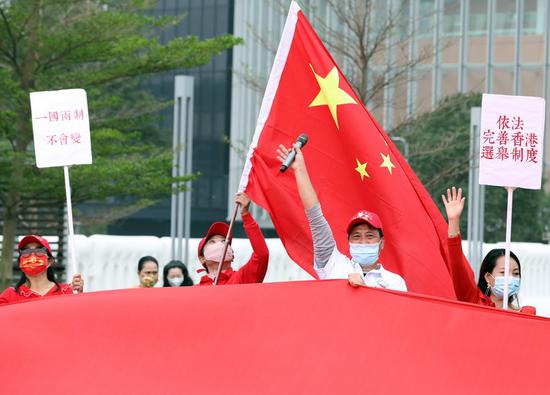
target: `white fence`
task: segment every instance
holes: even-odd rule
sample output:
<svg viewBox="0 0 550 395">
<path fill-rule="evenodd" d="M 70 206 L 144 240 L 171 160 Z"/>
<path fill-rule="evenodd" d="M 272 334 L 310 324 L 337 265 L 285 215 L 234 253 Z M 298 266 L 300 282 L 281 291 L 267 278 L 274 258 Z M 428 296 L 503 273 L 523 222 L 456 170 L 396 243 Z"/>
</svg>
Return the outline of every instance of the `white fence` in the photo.
<svg viewBox="0 0 550 395">
<path fill-rule="evenodd" d="M 79 235 L 75 236 L 77 269 L 84 277 L 87 291 L 94 291 L 126 288 L 138 285 L 137 264 L 140 257 L 147 255 L 153 256 L 159 261 L 162 276 L 162 267 L 170 260 L 171 240 L 168 236 L 161 238 L 150 236 L 118 236 L 94 235 L 89 237 Z M 269 266 L 265 282 L 301 280 L 308 280 L 313 278 L 290 260 L 279 239 L 266 239 L 270 253 Z M 234 269 L 241 267 L 249 258 L 252 252 L 248 239 L 234 239 L 232 244 L 235 254 Z M 198 269 L 202 268 L 197 256 L 197 247 L 200 239 L 191 239 L 189 245 L 189 259 L 184 260 L 195 283 L 199 281 Z M 69 273 L 72 269 L 68 267 Z"/>
<path fill-rule="evenodd" d="M 167 237 L 161 238 L 149 236 L 118 236 L 94 235 L 89 237 L 79 235 L 75 237 L 77 256 L 77 267 L 86 280 L 86 291 L 95 291 L 126 288 L 138 285 L 137 266 L 138 259 L 145 255 L 151 255 L 157 258 L 162 268 L 170 259 L 171 239 Z M 520 259 L 522 266 L 522 282 L 520 300 L 522 305 L 535 305 L 540 315 L 550 316 L 550 245 L 527 243 L 512 243 L 512 249 Z M 304 280 L 313 279 L 289 258 L 279 239 L 268 239 L 267 242 L 270 253 L 269 267 L 265 282 Z M 238 268 L 244 264 L 252 252 L 249 241 L 245 239 L 233 239 L 233 247 L 236 252 L 234 268 Z M 191 239 L 189 245 L 189 259 L 185 260 L 195 284 L 200 279 L 196 271 L 201 267 L 196 252 L 199 239 Z M 503 243 L 484 245 L 483 253 L 486 254 L 491 248 L 504 248 Z M 464 243 L 465 252 L 467 247 Z"/>
</svg>

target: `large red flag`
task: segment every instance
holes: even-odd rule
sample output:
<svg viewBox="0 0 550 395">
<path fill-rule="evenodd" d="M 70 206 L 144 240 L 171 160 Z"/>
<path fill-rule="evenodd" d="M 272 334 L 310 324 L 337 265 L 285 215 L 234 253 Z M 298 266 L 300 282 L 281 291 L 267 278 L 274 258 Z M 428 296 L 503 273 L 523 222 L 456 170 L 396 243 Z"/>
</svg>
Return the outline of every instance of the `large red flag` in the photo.
<svg viewBox="0 0 550 395">
<path fill-rule="evenodd" d="M 346 226 L 352 215 L 363 209 L 375 212 L 381 217 L 384 227 L 385 245 L 380 258 L 386 268 L 403 276 L 410 291 L 456 299 L 451 277 L 446 260 L 446 223 L 430 196 L 390 139 L 363 105 L 310 25 L 297 4 L 292 2 L 288 16 L 260 111 L 257 127 L 249 152 L 240 186 L 254 201 L 269 212 L 275 227 L 291 258 L 314 277 L 311 235 L 292 172 L 279 173 L 280 164 L 274 155 L 278 144 L 291 145 L 303 131 L 309 135 L 308 145 L 303 151 L 312 182 L 318 194 L 322 209 L 331 227 L 340 251 L 349 253 Z"/>
</svg>

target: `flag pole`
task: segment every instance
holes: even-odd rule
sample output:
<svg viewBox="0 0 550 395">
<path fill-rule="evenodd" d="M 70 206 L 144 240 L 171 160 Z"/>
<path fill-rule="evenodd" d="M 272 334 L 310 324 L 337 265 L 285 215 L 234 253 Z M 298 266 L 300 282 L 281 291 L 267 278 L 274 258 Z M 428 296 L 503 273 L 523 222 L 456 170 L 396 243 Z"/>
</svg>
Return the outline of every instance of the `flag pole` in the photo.
<svg viewBox="0 0 550 395">
<path fill-rule="evenodd" d="M 231 219 L 226 237 L 224 243 L 224 249 L 222 254 L 221 261 L 219 262 L 214 281 L 214 285 L 218 285 L 219 278 L 225 258 L 229 244 L 231 232 L 235 221 L 238 209 L 240 205 L 241 204 L 237 203 L 233 212 Z"/>
<path fill-rule="evenodd" d="M 67 243 L 68 247 L 68 261 L 72 268 L 73 274 L 76 274 L 77 272 L 75 257 L 74 242 L 74 232 L 73 217 L 72 208 L 71 193 L 69 173 L 69 166 L 64 166 L 64 174 L 66 197 L 67 212 L 68 232 L 68 239 Z"/>
<path fill-rule="evenodd" d="M 510 257 L 511 235 L 512 219 L 512 215 L 513 193 L 515 189 L 514 187 L 506 187 L 508 194 L 507 205 L 506 228 L 505 254 L 504 269 L 504 281 L 503 304 L 503 309 L 506 310 L 508 309 L 508 296 L 509 292 L 508 281 L 509 277 Z"/>
</svg>

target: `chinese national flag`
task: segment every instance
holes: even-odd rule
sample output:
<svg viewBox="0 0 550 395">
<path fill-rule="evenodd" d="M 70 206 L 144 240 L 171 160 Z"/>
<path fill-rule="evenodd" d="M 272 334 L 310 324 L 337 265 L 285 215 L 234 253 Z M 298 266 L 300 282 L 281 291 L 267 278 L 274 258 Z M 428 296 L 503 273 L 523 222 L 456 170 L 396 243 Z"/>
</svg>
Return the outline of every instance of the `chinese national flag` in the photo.
<svg viewBox="0 0 550 395">
<path fill-rule="evenodd" d="M 292 170 L 280 174 L 280 163 L 276 158 L 276 149 L 280 143 L 289 147 L 301 133 L 307 133 L 310 139 L 303 151 L 310 177 L 318 195 L 324 215 L 330 225 L 340 251 L 349 255 L 346 225 L 353 214 L 362 209 L 376 212 L 383 222 L 385 243 L 380 260 L 386 268 L 401 275 L 405 279 L 409 291 L 456 299 L 445 253 L 447 225 L 430 196 L 382 128 L 362 104 L 296 3 L 292 2 L 288 16 L 260 111 L 258 122 L 239 188 L 270 213 L 274 225 L 290 257 L 314 277 L 312 239 L 305 212 L 300 200 Z"/>
</svg>

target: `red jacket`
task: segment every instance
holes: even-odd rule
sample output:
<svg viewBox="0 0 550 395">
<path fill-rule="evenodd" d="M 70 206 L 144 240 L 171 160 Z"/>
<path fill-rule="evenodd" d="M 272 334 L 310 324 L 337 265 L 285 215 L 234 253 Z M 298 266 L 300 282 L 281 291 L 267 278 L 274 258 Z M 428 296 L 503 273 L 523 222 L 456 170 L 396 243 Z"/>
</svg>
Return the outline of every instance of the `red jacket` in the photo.
<svg viewBox="0 0 550 395">
<path fill-rule="evenodd" d="M 20 286 L 18 292 L 12 287 L 5 289 L 0 295 L 0 305 L 24 301 L 32 300 L 44 297 L 67 294 L 72 294 L 73 292 L 72 288 L 70 284 L 61 283 L 58 288 L 55 284 L 45 295 L 41 295 L 33 291 L 24 285 Z"/>
<path fill-rule="evenodd" d="M 448 237 L 447 240 L 449 254 L 449 258 L 455 292 L 459 301 L 462 301 L 486 306 L 495 307 L 494 302 L 478 288 L 473 271 L 466 259 L 463 259 L 462 241 L 460 235 L 452 238 Z M 536 309 L 532 306 L 524 306 L 519 311 L 528 314 L 536 315 Z"/>
<path fill-rule="evenodd" d="M 220 273 L 219 285 L 230 284 L 261 283 L 266 275 L 268 265 L 269 251 L 266 243 L 260 228 L 253 218 L 251 214 L 247 213 L 242 216 L 243 226 L 252 246 L 253 252 L 248 262 L 238 270 L 234 271 L 230 268 Z M 213 279 L 206 274 L 200 280 L 199 286 L 209 285 L 213 285 Z"/>
</svg>

